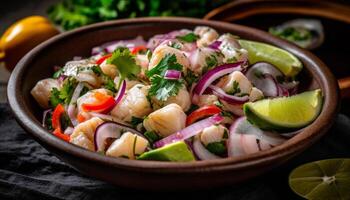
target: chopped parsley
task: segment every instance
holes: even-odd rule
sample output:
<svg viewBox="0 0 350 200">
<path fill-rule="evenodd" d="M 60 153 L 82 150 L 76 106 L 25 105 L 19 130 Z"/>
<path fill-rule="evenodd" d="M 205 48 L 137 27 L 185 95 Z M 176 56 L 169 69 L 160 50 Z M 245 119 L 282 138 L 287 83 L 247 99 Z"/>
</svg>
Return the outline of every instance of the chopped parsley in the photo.
<svg viewBox="0 0 350 200">
<path fill-rule="evenodd" d="M 155 67 L 150 70 L 146 72 L 146 76 L 150 79 L 151 83 L 151 87 L 149 91 L 148 95 L 152 97 L 153 95 L 157 99 L 161 101 L 165 101 L 169 98 L 168 97 L 177 95 L 181 87 L 183 87 L 183 81 L 182 79 L 176 80 L 172 80 L 164 79 L 164 75 L 166 71 L 171 69 L 174 70 L 182 71 L 183 66 L 178 63 L 177 62 L 176 56 L 173 54 L 167 54 Z"/>
<path fill-rule="evenodd" d="M 236 63 L 237 62 L 237 58 L 236 57 L 232 57 L 226 60 L 228 61 L 225 62 L 230 63 Z"/>
<path fill-rule="evenodd" d="M 92 66 L 91 69 L 96 75 L 102 78 L 103 83 L 103 87 L 113 92 L 114 93 L 116 93 L 117 92 L 114 81 L 113 82 L 112 78 L 105 74 L 104 74 L 102 70 L 99 66 L 95 65 L 96 66 Z"/>
<path fill-rule="evenodd" d="M 111 57 L 107 59 L 107 63 L 110 64 L 117 66 L 118 71 L 121 77 L 119 80 L 118 88 L 119 87 L 122 81 L 126 78 L 132 79 L 139 74 L 141 70 L 140 66 L 136 64 L 135 57 L 131 54 L 129 49 L 124 47 L 119 47 L 113 52 Z"/>
<path fill-rule="evenodd" d="M 198 38 L 199 40 L 199 36 L 191 32 L 192 33 L 189 33 L 185 35 L 181 36 L 179 36 L 175 37 L 179 40 L 183 41 L 184 42 L 190 43 L 195 42 Z"/>
<path fill-rule="evenodd" d="M 181 49 L 181 47 L 182 47 L 180 43 L 177 43 L 175 42 L 171 44 L 170 47 L 177 49 Z"/>
<path fill-rule="evenodd" d="M 206 146 L 207 150 L 214 154 L 221 156 L 224 156 L 226 154 L 227 150 L 226 146 L 224 141 L 220 141 L 222 142 L 216 142 L 210 143 Z"/>
<path fill-rule="evenodd" d="M 191 113 L 199 108 L 199 106 L 194 104 L 191 104 L 191 105 L 188 111 L 186 111 L 187 116 L 188 115 L 191 114 Z"/>
</svg>

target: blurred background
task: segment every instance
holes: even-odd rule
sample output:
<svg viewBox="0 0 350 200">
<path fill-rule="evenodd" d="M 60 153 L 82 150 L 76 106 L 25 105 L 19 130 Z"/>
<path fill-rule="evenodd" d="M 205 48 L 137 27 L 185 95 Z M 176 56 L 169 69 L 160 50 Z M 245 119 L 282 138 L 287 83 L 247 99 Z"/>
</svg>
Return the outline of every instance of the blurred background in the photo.
<svg viewBox="0 0 350 200">
<path fill-rule="evenodd" d="M 350 54 L 350 1 L 346 0 L 323 1 L 317 0 L 216 0 L 185 0 L 173 1 L 151 0 L 47 0 L 10 0 L 0 6 L 0 32 L 2 36 L 0 44 L 0 75 L 0 102 L 6 102 L 6 83 L 11 71 L 22 56 L 33 47 L 56 34 L 93 23 L 123 18 L 130 18 L 148 16 L 185 16 L 224 21 L 241 24 L 261 29 L 294 43 L 313 52 L 328 65 L 338 79 L 342 92 L 343 99 L 341 111 L 350 115 L 350 108 L 347 104 L 350 94 L 350 62 L 348 58 Z M 23 21 L 22 19 L 34 15 L 40 15 L 46 18 L 50 24 L 41 29 L 36 29 L 35 23 L 44 23 L 31 20 Z"/>
</svg>

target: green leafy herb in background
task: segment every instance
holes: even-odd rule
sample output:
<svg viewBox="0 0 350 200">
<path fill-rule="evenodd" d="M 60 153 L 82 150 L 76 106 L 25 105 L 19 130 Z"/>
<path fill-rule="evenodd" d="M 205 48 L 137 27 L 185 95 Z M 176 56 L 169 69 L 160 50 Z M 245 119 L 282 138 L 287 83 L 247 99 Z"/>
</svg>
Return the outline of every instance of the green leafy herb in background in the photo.
<svg viewBox="0 0 350 200">
<path fill-rule="evenodd" d="M 47 11 L 50 19 L 55 23 L 61 26 L 63 29 L 68 30 L 89 24 L 113 19 L 141 17 L 146 16 L 179 16 L 202 17 L 211 10 L 229 1 L 227 0 L 181 0 L 175 1 L 153 0 L 65 0 L 50 7 Z"/>
</svg>

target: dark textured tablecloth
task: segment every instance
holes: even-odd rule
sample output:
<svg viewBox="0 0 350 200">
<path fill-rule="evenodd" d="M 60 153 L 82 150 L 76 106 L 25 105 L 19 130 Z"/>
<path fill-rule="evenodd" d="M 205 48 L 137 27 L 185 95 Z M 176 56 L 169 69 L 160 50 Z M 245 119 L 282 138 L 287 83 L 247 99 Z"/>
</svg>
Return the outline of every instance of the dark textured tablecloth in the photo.
<svg viewBox="0 0 350 200">
<path fill-rule="evenodd" d="M 297 166 L 307 162 L 321 159 L 341 157 L 350 157 L 350 119 L 343 115 L 338 115 L 335 124 L 328 134 L 324 137 L 316 144 L 300 155 L 278 168 L 270 172 L 249 181 L 235 185 L 219 188 L 214 188 L 210 190 L 184 191 L 162 192 L 155 192 L 141 191 L 117 187 L 101 181 L 82 175 L 58 159 L 43 148 L 28 135 L 25 132 L 16 122 L 7 104 L 0 104 L 0 199 L 72 199 L 76 200 L 105 199 L 179 199 L 219 199 L 223 200 L 228 199 L 251 200 L 267 199 L 271 200 L 278 199 L 300 199 L 289 189 L 288 182 L 288 176 L 291 170 Z"/>
</svg>

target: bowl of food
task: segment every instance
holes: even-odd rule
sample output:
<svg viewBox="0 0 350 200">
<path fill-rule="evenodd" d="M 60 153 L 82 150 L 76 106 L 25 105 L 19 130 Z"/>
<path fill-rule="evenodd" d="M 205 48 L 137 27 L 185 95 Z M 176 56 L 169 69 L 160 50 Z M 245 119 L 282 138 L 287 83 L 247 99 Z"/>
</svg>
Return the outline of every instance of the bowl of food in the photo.
<svg viewBox="0 0 350 200">
<path fill-rule="evenodd" d="M 99 23 L 58 35 L 35 48 L 20 61 L 12 73 L 8 86 L 9 103 L 19 124 L 38 142 L 56 156 L 80 172 L 117 185 L 143 189 L 155 189 L 203 188 L 231 184 L 248 179 L 275 168 L 306 149 L 324 134 L 331 126 L 338 109 L 338 86 L 333 76 L 324 64 L 312 54 L 293 45 L 256 29 L 221 22 L 187 18 L 140 18 Z"/>
</svg>

